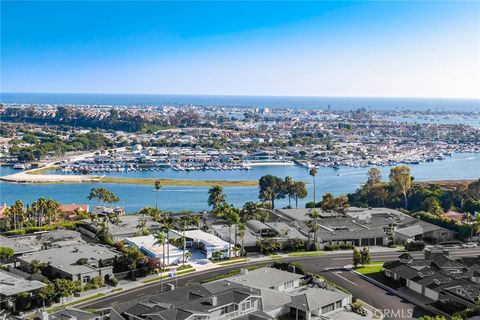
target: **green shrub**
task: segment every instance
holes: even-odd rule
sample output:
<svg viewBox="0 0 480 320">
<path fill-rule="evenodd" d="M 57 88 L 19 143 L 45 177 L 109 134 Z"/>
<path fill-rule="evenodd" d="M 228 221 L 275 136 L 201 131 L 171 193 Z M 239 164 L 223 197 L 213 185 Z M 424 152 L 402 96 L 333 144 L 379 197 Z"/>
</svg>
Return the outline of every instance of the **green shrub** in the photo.
<svg viewBox="0 0 480 320">
<path fill-rule="evenodd" d="M 178 269 L 175 270 L 179 271 L 192 268 L 193 267 L 189 264 L 184 264 L 186 265 L 182 265 L 176 268 Z"/>
<path fill-rule="evenodd" d="M 114 287 L 116 287 L 118 285 L 119 281 L 115 276 L 110 276 L 110 278 L 108 280 L 108 284 Z"/>
<path fill-rule="evenodd" d="M 36 227 L 38 226 L 32 226 L 21 229 L 7 231 L 2 233 L 2 235 L 6 236 L 13 235 L 21 235 L 45 231 L 50 231 L 63 228 L 64 229 L 74 230 L 78 224 L 83 223 L 80 221 L 64 221 L 60 222 L 54 223 L 48 225 L 42 226 Z"/>
<path fill-rule="evenodd" d="M 350 244 L 339 244 L 341 245 L 336 244 L 334 245 L 325 245 L 324 248 L 325 251 L 330 251 L 347 250 L 352 250 L 356 247 L 354 245 Z"/>
<path fill-rule="evenodd" d="M 104 282 L 101 276 L 96 276 L 98 277 L 93 277 L 90 281 L 84 288 L 84 290 L 90 290 L 97 289 L 103 287 L 104 287 Z"/>
</svg>

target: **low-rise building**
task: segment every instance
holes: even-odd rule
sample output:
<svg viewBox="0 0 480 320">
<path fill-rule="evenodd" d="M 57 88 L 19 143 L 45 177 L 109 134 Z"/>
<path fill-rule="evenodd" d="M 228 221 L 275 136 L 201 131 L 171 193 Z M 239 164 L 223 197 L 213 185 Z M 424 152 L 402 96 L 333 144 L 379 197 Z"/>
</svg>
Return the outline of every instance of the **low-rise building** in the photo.
<svg viewBox="0 0 480 320">
<path fill-rule="evenodd" d="M 82 245 L 86 243 L 82 238 L 80 233 L 78 231 L 61 229 L 16 236 L 6 237 L 0 235 L 0 245 L 14 249 L 16 255 L 21 255 L 26 253 L 38 251 L 56 247 L 61 247 L 75 245 Z"/>
<path fill-rule="evenodd" d="M 145 235 L 147 236 L 142 236 L 127 238 L 125 240 L 126 243 L 137 248 L 138 249 L 147 256 L 159 259 L 162 264 L 165 258 L 165 265 L 175 265 L 182 261 L 183 257 L 183 251 L 172 245 L 167 243 L 164 245 L 159 245 L 153 235 Z"/>
<path fill-rule="evenodd" d="M 28 280 L 20 276 L 4 270 L 0 268 L 0 309 L 5 310 L 11 310 L 15 311 L 15 297 L 19 294 L 25 293 L 29 294 L 47 285 L 42 282 L 34 280 Z"/>
<path fill-rule="evenodd" d="M 222 258 L 229 258 L 229 252 L 233 247 L 229 242 L 225 241 L 214 235 L 200 230 L 187 230 L 183 232 L 177 231 L 171 231 L 181 237 L 185 236 L 186 241 L 186 245 L 188 248 L 192 248 L 200 250 L 207 258 L 212 258 L 212 254 L 215 252 L 222 252 Z M 231 256 L 235 256 L 232 249 Z"/>
<path fill-rule="evenodd" d="M 384 263 L 384 272 L 385 276 L 398 282 L 400 286 L 405 287 L 417 293 L 422 295 L 432 303 L 446 304 L 450 307 L 461 309 L 476 306 L 477 299 L 480 294 L 480 257 L 470 258 L 454 259 L 450 257 L 448 251 L 426 249 L 424 258 L 418 259 L 414 259 L 410 254 L 406 253 L 401 254 L 398 260 Z"/>
<path fill-rule="evenodd" d="M 321 280 L 271 268 L 262 268 L 251 271 L 242 270 L 240 275 L 230 277 L 201 285 L 197 285 L 175 288 L 171 291 L 153 295 L 134 305 L 113 307 L 128 320 L 151 319 L 165 320 L 176 319 L 226 320 L 231 319 L 253 320 L 260 319 L 276 319 L 283 316 L 294 319 L 303 319 L 307 320 L 322 318 L 336 319 L 337 315 L 343 319 L 357 319 L 361 317 L 345 309 L 351 302 L 351 296 L 328 286 Z"/>
<path fill-rule="evenodd" d="M 119 217 L 118 223 L 109 223 L 108 227 L 110 236 L 114 242 L 122 241 L 129 237 L 133 237 L 141 235 L 141 233 L 147 230 L 152 233 L 158 232 L 163 226 L 163 225 L 154 221 L 149 216 L 133 215 L 124 215 Z M 84 223 L 78 226 L 80 232 L 94 239 L 96 238 L 97 233 L 99 226 L 89 220 L 83 220 Z"/>
<path fill-rule="evenodd" d="M 78 212 L 89 212 L 89 205 L 87 204 L 61 204 L 59 208 L 60 213 L 63 218 L 70 220 L 75 220 Z"/>
<path fill-rule="evenodd" d="M 279 209 L 270 211 L 270 220 L 280 222 L 297 230 L 311 241 L 315 238 L 320 249 L 327 245 L 348 244 L 359 246 L 382 246 L 393 240 L 403 243 L 424 239 L 435 243 L 453 240 L 454 232 L 449 230 L 415 218 L 397 210 L 385 208 L 365 208 L 349 207 L 344 213 L 326 212 L 318 208 L 316 209 L 320 216 L 317 220 L 318 228 L 314 235 L 309 226 L 311 220 L 310 215 L 313 209 Z"/>
<path fill-rule="evenodd" d="M 63 278 L 71 280 L 80 280 L 82 284 L 86 284 L 94 277 L 100 276 L 107 281 L 113 274 L 113 263 L 115 259 L 121 255 L 121 253 L 105 245 L 93 244 L 82 244 L 84 245 L 62 247 L 28 253 L 16 258 L 21 269 L 28 272 L 32 272 L 32 263 L 46 264 L 47 268 L 46 272 L 51 279 L 59 278 Z"/>
</svg>

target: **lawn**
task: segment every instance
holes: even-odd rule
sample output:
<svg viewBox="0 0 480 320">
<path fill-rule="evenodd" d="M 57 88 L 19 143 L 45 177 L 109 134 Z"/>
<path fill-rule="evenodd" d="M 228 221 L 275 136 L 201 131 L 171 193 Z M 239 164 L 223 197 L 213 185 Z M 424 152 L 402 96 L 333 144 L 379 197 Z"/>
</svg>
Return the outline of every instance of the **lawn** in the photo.
<svg viewBox="0 0 480 320">
<path fill-rule="evenodd" d="M 59 310 L 65 308 L 65 307 L 79 304 L 92 300 L 97 299 L 106 295 L 107 294 L 101 293 L 99 293 L 94 295 L 86 297 L 82 299 L 77 300 L 72 302 L 66 303 L 62 305 L 57 306 L 47 309 L 47 312 L 51 313 Z"/>
<path fill-rule="evenodd" d="M 367 275 L 381 272 L 383 270 L 383 266 L 384 262 L 375 262 L 368 265 L 356 268 L 355 271 L 356 271 L 364 275 Z"/>
<path fill-rule="evenodd" d="M 142 281 L 142 283 L 149 283 L 158 281 L 166 279 L 175 279 L 173 278 L 169 278 L 168 275 L 168 270 L 166 273 L 165 271 L 161 277 L 160 275 L 157 277 Z M 196 271 L 196 269 L 192 267 L 193 268 L 190 268 L 182 270 L 176 272 L 176 275 L 177 277 L 182 275 Z"/>
<path fill-rule="evenodd" d="M 213 186 L 217 185 L 225 187 L 247 187 L 258 186 L 258 181 L 252 180 L 202 180 L 180 179 L 164 179 L 142 178 L 125 178 L 105 176 L 100 179 L 100 182 L 105 183 L 133 184 L 146 185 L 154 185 L 155 181 L 160 180 L 161 185 L 168 186 Z"/>
<path fill-rule="evenodd" d="M 220 261 L 213 261 L 215 264 L 224 266 L 229 265 L 246 262 L 249 260 L 246 258 L 234 258 L 232 259 Z"/>
<path fill-rule="evenodd" d="M 322 256 L 326 254 L 322 251 L 305 251 L 303 252 L 293 252 L 288 254 L 289 257 L 301 257 L 318 256 Z"/>
<path fill-rule="evenodd" d="M 25 173 L 35 175 L 42 174 L 46 172 L 52 171 L 60 169 L 60 167 L 58 166 L 51 166 L 49 167 L 45 167 L 32 170 L 31 170 Z"/>
</svg>

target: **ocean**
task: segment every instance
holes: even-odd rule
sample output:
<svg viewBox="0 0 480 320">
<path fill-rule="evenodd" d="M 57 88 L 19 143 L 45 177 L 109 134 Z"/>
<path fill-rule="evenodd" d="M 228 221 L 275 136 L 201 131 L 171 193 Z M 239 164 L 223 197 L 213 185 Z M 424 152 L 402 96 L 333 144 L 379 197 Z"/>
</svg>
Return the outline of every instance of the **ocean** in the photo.
<svg viewBox="0 0 480 320">
<path fill-rule="evenodd" d="M 310 97 L 254 96 L 198 95 L 174 95 L 152 94 L 99 94 L 55 93 L 0 93 L 0 102 L 5 103 L 38 104 L 61 104 L 84 105 L 128 105 L 135 106 L 170 105 L 242 106 L 280 108 L 321 109 L 325 109 L 329 106 L 335 110 L 349 110 L 363 107 L 375 110 L 401 110 L 424 111 L 428 110 L 443 111 L 480 112 L 480 99 L 449 99 L 427 98 L 386 98 L 364 97 Z"/>
</svg>

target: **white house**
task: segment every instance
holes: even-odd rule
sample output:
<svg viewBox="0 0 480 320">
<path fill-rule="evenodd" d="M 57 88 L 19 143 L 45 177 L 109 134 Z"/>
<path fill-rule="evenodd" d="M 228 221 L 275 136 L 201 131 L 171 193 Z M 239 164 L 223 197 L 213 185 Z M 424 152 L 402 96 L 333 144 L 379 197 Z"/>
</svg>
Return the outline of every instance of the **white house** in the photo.
<svg viewBox="0 0 480 320">
<path fill-rule="evenodd" d="M 185 233 L 186 243 L 187 247 L 190 247 L 198 249 L 203 252 L 206 256 L 206 258 L 212 258 L 212 253 L 217 251 L 222 252 L 224 258 L 228 258 L 229 253 L 229 249 L 233 249 L 233 245 L 227 242 L 212 234 L 199 230 L 186 230 Z M 183 232 L 177 231 L 171 231 L 174 233 L 179 235 L 177 236 L 183 236 Z M 232 251 L 231 255 L 232 257 L 236 254 Z"/>
<path fill-rule="evenodd" d="M 163 251 L 165 248 L 165 265 L 175 265 L 182 262 L 183 256 L 183 250 L 169 244 L 161 245 L 155 244 L 156 241 L 154 235 L 145 235 L 147 236 L 142 236 L 126 238 L 125 241 L 130 245 L 135 247 L 148 256 L 160 259 L 161 264 L 164 258 Z"/>
</svg>

